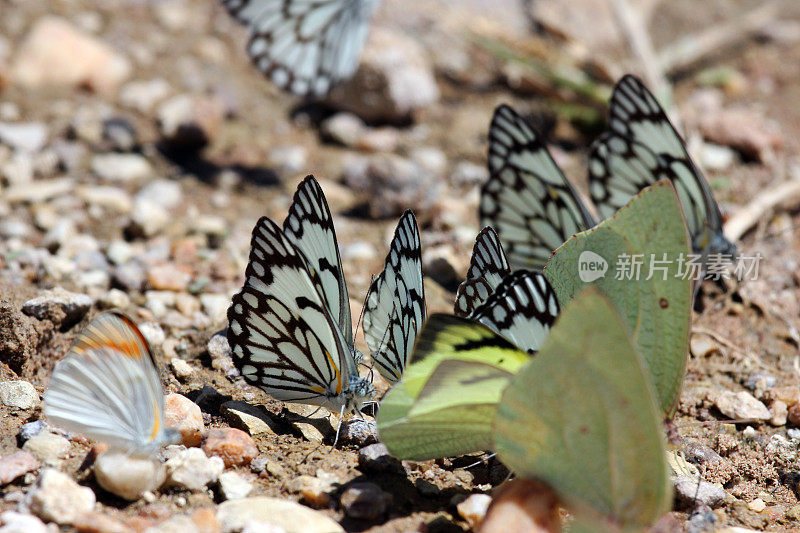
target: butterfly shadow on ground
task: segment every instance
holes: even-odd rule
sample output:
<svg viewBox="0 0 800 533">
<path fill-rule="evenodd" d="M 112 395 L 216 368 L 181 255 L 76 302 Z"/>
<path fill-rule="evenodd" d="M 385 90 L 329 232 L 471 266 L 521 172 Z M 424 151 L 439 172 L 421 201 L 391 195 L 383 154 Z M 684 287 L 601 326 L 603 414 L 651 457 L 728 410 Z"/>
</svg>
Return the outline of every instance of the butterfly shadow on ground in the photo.
<svg viewBox="0 0 800 533">
<path fill-rule="evenodd" d="M 459 485 L 442 489 L 435 484 L 421 478 L 412 483 L 403 468 L 380 471 L 372 471 L 356 478 L 338 487 L 334 494 L 337 502 L 349 488 L 361 488 L 360 495 L 347 503 L 350 509 L 356 508 L 356 514 L 368 514 L 374 511 L 373 506 L 385 505 L 386 511 L 378 518 L 362 519 L 346 516 L 340 523 L 348 531 L 364 531 L 388 521 L 408 516 L 419 511 L 436 513 L 447 507 L 455 499 L 467 497 L 470 492 Z M 447 525 L 455 525 L 449 522 L 434 531 L 463 531 L 463 529 L 449 529 Z M 381 491 L 374 491 L 374 486 L 378 487 Z M 383 497 L 391 498 L 380 502 Z M 372 486 L 372 490 L 362 488 Z"/>
<path fill-rule="evenodd" d="M 243 181 L 254 185 L 270 187 L 279 185 L 280 181 L 276 172 L 271 168 L 260 166 L 251 166 L 239 164 L 227 165 L 222 165 L 203 157 L 201 149 L 193 145 L 189 146 L 177 145 L 165 142 L 159 142 L 156 147 L 164 157 L 177 166 L 185 173 L 196 176 L 200 181 L 209 184 L 215 184 L 220 173 L 226 169 L 235 172 Z"/>
</svg>

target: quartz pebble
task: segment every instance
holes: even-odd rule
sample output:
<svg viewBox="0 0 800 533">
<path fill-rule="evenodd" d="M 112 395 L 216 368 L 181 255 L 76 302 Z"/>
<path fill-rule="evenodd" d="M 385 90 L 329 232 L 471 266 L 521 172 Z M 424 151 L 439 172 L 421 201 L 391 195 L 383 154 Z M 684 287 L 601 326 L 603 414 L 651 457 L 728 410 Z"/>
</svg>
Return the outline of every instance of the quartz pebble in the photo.
<svg viewBox="0 0 800 533">
<path fill-rule="evenodd" d="M 726 494 L 725 490 L 705 481 L 700 480 L 698 485 L 698 479 L 681 476 L 673 477 L 673 482 L 675 489 L 676 499 L 679 504 L 688 507 L 693 507 L 697 505 L 706 505 L 712 508 L 720 507 L 725 502 Z"/>
<path fill-rule="evenodd" d="M 25 410 L 32 409 L 39 404 L 39 395 L 33 385 L 26 381 L 22 380 L 8 381 L 0 382 L 0 403 L 8 407 Z"/>
<path fill-rule="evenodd" d="M 153 170 L 149 162 L 142 155 L 131 153 L 107 153 L 97 155 L 92 159 L 91 166 L 92 172 L 105 181 L 112 182 L 123 183 L 143 181 L 152 175 Z"/>
<path fill-rule="evenodd" d="M 169 427 L 177 429 L 181 435 L 182 443 L 187 446 L 198 446 L 202 439 L 202 434 L 205 428 L 201 410 L 199 406 L 181 394 L 172 393 L 165 396 L 165 424 Z"/>
<path fill-rule="evenodd" d="M 0 528 L 0 533 L 54 533 L 54 529 L 48 526 L 34 515 L 21 513 L 14 511 L 5 511 L 0 516 L 0 523 L 3 525 Z"/>
<path fill-rule="evenodd" d="M 457 512 L 467 523 L 471 529 L 477 529 L 487 512 L 491 500 L 491 496 L 484 494 L 473 494 L 457 504 Z"/>
<path fill-rule="evenodd" d="M 746 419 L 769 420 L 772 416 L 766 406 L 749 393 L 745 391 L 734 392 L 730 391 L 726 391 L 719 394 L 715 401 L 717 408 L 726 416 L 732 419 Z"/>
<path fill-rule="evenodd" d="M 166 462 L 167 476 L 166 485 L 182 487 L 191 490 L 202 490 L 208 485 L 217 481 L 224 468 L 224 462 L 218 457 L 207 457 L 203 451 L 197 448 L 189 448 L 178 452 Z"/>
<path fill-rule="evenodd" d="M 28 505 L 32 512 L 44 520 L 56 522 L 61 525 L 67 525 L 72 524 L 76 517 L 93 509 L 96 499 L 93 491 L 89 488 L 78 485 L 71 477 L 52 468 L 45 468 L 38 477 L 34 486 L 28 494 L 26 499 Z"/>
<path fill-rule="evenodd" d="M 248 434 L 241 430 L 233 428 L 219 428 L 209 430 L 203 442 L 202 447 L 203 451 L 210 457 L 218 457 L 222 459 L 226 467 L 248 465 L 258 453 L 258 449 L 254 441 Z"/>
<path fill-rule="evenodd" d="M 352 518 L 367 520 L 375 520 L 381 517 L 385 513 L 388 506 L 392 500 L 392 496 L 373 483 L 365 482 L 350 484 L 340 498 L 340 502 L 347 515 Z"/>
<path fill-rule="evenodd" d="M 207 350 L 211 359 L 212 368 L 226 372 L 234 368 L 231 349 L 224 330 L 214 335 L 213 335 L 207 344 Z"/>
<path fill-rule="evenodd" d="M 39 467 L 39 462 L 35 456 L 28 451 L 20 450 L 0 458 L 0 487 L 7 485 L 19 477 L 29 472 L 36 471 Z"/>
<path fill-rule="evenodd" d="M 69 440 L 62 436 L 46 431 L 42 431 L 25 442 L 23 449 L 31 453 L 40 461 L 45 464 L 52 465 L 58 465 L 67 455 L 71 448 Z"/>
<path fill-rule="evenodd" d="M 220 492 L 225 499 L 229 500 L 245 498 L 253 490 L 253 485 L 250 481 L 240 474 L 236 472 L 223 472 L 219 477 L 218 481 Z"/>
<path fill-rule="evenodd" d="M 170 361 L 170 365 L 177 378 L 182 381 L 185 381 L 189 379 L 194 375 L 195 371 L 189 363 L 184 360 L 177 357 L 173 357 Z"/>
<path fill-rule="evenodd" d="M 282 531 L 286 533 L 344 533 L 344 529 L 335 521 L 320 512 L 316 511 L 297 503 L 283 499 L 266 497 L 252 497 L 240 499 L 225 501 L 217 507 L 217 517 L 221 525 L 223 533 L 230 533 L 242 531 L 250 524 L 257 524 L 257 526 L 250 526 L 254 532 Z M 270 530 L 269 525 L 276 529 Z"/>
<path fill-rule="evenodd" d="M 130 456 L 129 454 L 109 450 L 102 453 L 96 460 L 93 466 L 94 476 L 100 486 L 109 492 L 129 501 L 134 501 L 140 498 L 144 492 L 154 490 L 161 486 L 166 476 L 166 470 L 163 463 L 156 458 Z"/>
</svg>

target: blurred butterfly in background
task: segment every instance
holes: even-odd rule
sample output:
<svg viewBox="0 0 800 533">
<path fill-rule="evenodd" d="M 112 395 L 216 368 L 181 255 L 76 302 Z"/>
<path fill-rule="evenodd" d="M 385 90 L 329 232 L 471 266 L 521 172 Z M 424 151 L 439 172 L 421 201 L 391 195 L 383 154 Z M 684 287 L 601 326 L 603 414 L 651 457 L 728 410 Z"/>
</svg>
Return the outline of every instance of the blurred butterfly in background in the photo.
<svg viewBox="0 0 800 533">
<path fill-rule="evenodd" d="M 589 187 L 592 199 L 602 217 L 608 217 L 624 205 L 643 188 L 665 178 L 671 180 L 679 196 L 687 222 L 694 252 L 702 254 L 704 259 L 711 253 L 737 255 L 736 247 L 723 235 L 721 213 L 707 182 L 688 154 L 684 142 L 651 92 L 634 76 L 626 75 L 617 84 L 611 97 L 609 128 L 592 146 L 589 165 Z"/>
<path fill-rule="evenodd" d="M 106 312 L 95 318 L 78 337 L 67 356 L 56 365 L 44 397 L 44 414 L 50 422 L 69 431 L 86 435 L 95 440 L 105 442 L 112 449 L 140 456 L 154 455 L 163 445 L 180 442 L 179 431 L 164 426 L 164 394 L 153 354 L 144 336 L 132 320 L 120 312 Z"/>
<path fill-rule="evenodd" d="M 382 273 L 371 283 L 366 300 L 363 321 L 364 335 L 373 360 L 382 376 L 392 384 L 396 383 L 402 376 L 409 355 L 426 316 L 426 310 L 421 261 L 421 242 L 417 222 L 412 212 L 408 209 L 399 220 Z"/>
<path fill-rule="evenodd" d="M 250 30 L 251 36 L 248 46 L 248 52 L 254 64 L 278 86 L 299 96 L 322 97 L 336 84 L 351 77 L 357 69 L 360 55 L 367 37 L 370 20 L 380 0 L 222 0 L 223 4 L 232 15 Z"/>
<path fill-rule="evenodd" d="M 323 192 L 313 176 L 308 176 L 299 184 L 283 228 L 264 216 L 257 223 L 252 234 L 250 254 L 243 287 L 233 298 L 229 310 L 227 336 L 232 349 L 234 364 L 249 383 L 260 388 L 278 400 L 324 406 L 341 414 L 353 411 L 359 412 L 362 404 L 374 394 L 372 384 L 359 376 L 357 361 L 361 357 L 353 347 L 350 309 L 332 217 Z"/>
<path fill-rule="evenodd" d="M 494 228 L 508 255 L 508 260 L 512 268 L 541 269 L 550 257 L 553 251 L 574 234 L 593 227 L 595 220 L 550 154 L 541 136 L 519 115 L 510 106 L 502 105 L 495 110 L 489 132 L 489 150 L 488 163 L 490 178 L 482 187 L 479 211 L 480 224 Z"/>
<path fill-rule="evenodd" d="M 486 226 L 478 235 L 475 242 L 466 278 L 458 287 L 454 312 L 455 316 L 468 317 L 482 303 L 486 300 L 493 291 L 510 272 L 509 263 L 496 232 L 491 226 Z"/>
</svg>

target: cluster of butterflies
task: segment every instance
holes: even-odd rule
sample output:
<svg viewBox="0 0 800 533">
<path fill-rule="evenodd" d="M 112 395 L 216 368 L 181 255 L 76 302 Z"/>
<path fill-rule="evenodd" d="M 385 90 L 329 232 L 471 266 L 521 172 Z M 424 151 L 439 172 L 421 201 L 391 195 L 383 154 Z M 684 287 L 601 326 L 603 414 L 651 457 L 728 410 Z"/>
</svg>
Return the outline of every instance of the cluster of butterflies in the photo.
<svg viewBox="0 0 800 533">
<path fill-rule="evenodd" d="M 596 225 L 593 217 L 548 152 L 541 137 L 508 106 L 498 107 L 489 131 L 489 179 L 481 191 L 480 218 L 485 227 L 477 236 L 466 280 L 458 288 L 453 315 L 434 315 L 426 319 L 437 342 L 414 342 L 425 333 L 426 312 L 419 229 L 413 213 L 407 210 L 399 220 L 382 272 L 370 284 L 363 313 L 363 330 L 373 367 L 392 385 L 401 379 L 409 360 L 425 357 L 424 349 L 474 350 L 459 332 L 477 322 L 530 354 L 537 351 L 560 312 L 556 294 L 540 270 L 554 250 L 574 234 Z M 228 338 L 235 364 L 247 381 L 279 400 L 324 406 L 341 415 L 359 410 L 375 394 L 372 380 L 358 373 L 364 357 L 354 346 L 349 298 L 331 212 L 318 182 L 310 175 L 300 183 L 282 226 L 263 216 L 253 230 L 244 286 L 234 295 L 228 313 Z M 135 453 L 150 453 L 177 436 L 163 424 L 163 394 L 151 350 L 133 322 L 119 313 L 105 313 L 88 326 L 67 357 L 57 365 L 45 398 L 45 415 L 58 425 Z M 735 247 L 722 235 L 720 211 L 704 179 L 689 157 L 683 142 L 650 92 L 634 76 L 625 76 L 612 95 L 610 127 L 593 146 L 589 163 L 591 196 L 601 215 L 610 216 L 643 188 L 665 178 L 673 182 L 685 211 L 693 249 L 702 254 L 735 252 Z"/>
</svg>

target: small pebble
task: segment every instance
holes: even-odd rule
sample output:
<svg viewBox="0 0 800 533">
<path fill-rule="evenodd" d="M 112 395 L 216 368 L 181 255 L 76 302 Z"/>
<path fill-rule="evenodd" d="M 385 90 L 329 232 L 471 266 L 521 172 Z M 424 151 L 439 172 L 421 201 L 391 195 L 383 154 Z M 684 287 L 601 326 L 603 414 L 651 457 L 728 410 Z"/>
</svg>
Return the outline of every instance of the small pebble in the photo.
<svg viewBox="0 0 800 533">
<path fill-rule="evenodd" d="M 199 406 L 181 394 L 172 393 L 165 396 L 165 424 L 178 430 L 181 434 L 182 443 L 187 446 L 198 446 L 202 439 L 202 434 L 205 428 L 201 410 Z"/>
<path fill-rule="evenodd" d="M 28 451 L 20 450 L 0 458 L 0 487 L 10 483 L 19 477 L 29 472 L 33 472 L 39 468 L 39 462 L 35 456 Z"/>
<path fill-rule="evenodd" d="M 212 322 L 217 323 L 225 322 L 227 319 L 227 311 L 232 299 L 228 295 L 207 293 L 200 295 L 200 301 L 204 312 L 211 318 Z"/>
<path fill-rule="evenodd" d="M 344 533 L 342 526 L 321 512 L 315 511 L 298 503 L 279 498 L 261 497 L 251 497 L 223 502 L 217 508 L 217 517 L 224 532 L 243 531 L 251 523 L 259 524 L 248 531 L 262 533 L 284 531 L 288 533 Z M 269 529 L 270 526 L 276 529 Z"/>
<path fill-rule="evenodd" d="M 246 498 L 253 488 L 253 484 L 243 476 L 236 472 L 223 472 L 219 477 L 218 481 L 221 494 L 227 500 Z"/>
<path fill-rule="evenodd" d="M 38 477 L 34 486 L 27 495 L 26 501 L 32 512 L 44 520 L 55 522 L 61 525 L 71 525 L 77 516 L 91 511 L 94 507 L 96 499 L 94 493 L 90 488 L 80 486 L 71 477 L 52 468 L 45 468 Z"/>
<path fill-rule="evenodd" d="M 49 425 L 43 420 L 38 420 L 27 423 L 20 426 L 17 438 L 20 446 L 28 440 L 43 431 L 48 429 Z"/>
<path fill-rule="evenodd" d="M 168 210 L 157 203 L 146 199 L 136 199 L 130 217 L 130 223 L 127 229 L 131 235 L 139 237 L 151 237 L 157 234 L 166 228 L 174 219 Z"/>
<path fill-rule="evenodd" d="M 317 476 L 301 475 L 294 478 L 286 484 L 286 489 L 290 492 L 299 493 L 306 504 L 312 507 L 319 508 L 326 508 L 330 505 L 331 497 L 329 493 L 335 489 L 334 485 L 335 479 L 330 475 L 320 470 Z"/>
<path fill-rule="evenodd" d="M 484 494 L 472 494 L 456 505 L 458 514 L 462 517 L 473 530 L 477 528 L 485 516 L 491 501 L 491 496 Z"/>
<path fill-rule="evenodd" d="M 212 336 L 207 345 L 207 350 L 211 359 L 212 368 L 224 371 L 234 368 L 233 360 L 231 356 L 232 352 L 228 341 L 224 331 Z"/>
<path fill-rule="evenodd" d="M 67 291 L 59 287 L 46 291 L 39 296 L 25 302 L 22 307 L 23 313 L 41 320 L 50 320 L 56 327 L 67 328 L 81 320 L 91 308 L 94 302 L 92 298 L 86 295 Z"/>
<path fill-rule="evenodd" d="M 191 272 L 185 267 L 172 264 L 164 264 L 150 267 L 147 271 L 147 277 L 149 285 L 155 290 L 176 291 L 187 291 L 191 278 Z"/>
<path fill-rule="evenodd" d="M 3 525 L 0 528 L 0 532 L 5 533 L 53 533 L 53 529 L 49 527 L 36 516 L 8 510 L 0 514 L 0 521 Z"/>
<path fill-rule="evenodd" d="M 732 419 L 745 419 L 768 420 L 772 417 L 766 406 L 749 393 L 745 391 L 734 392 L 730 391 L 726 391 L 719 394 L 714 402 L 721 413 Z"/>
<path fill-rule="evenodd" d="M 195 373 L 194 369 L 189 363 L 184 360 L 177 357 L 173 357 L 170 361 L 170 365 L 177 378 L 182 381 L 185 381 L 191 378 Z"/>
<path fill-rule="evenodd" d="M 264 434 L 275 434 L 275 423 L 270 417 L 269 413 L 264 409 L 257 406 L 253 406 L 245 402 L 235 401 L 231 401 L 222 404 L 220 411 L 222 415 L 230 425 L 247 432 L 249 435 L 254 436 Z"/>
<path fill-rule="evenodd" d="M 203 442 L 202 447 L 203 451 L 210 457 L 218 457 L 222 459 L 226 467 L 247 465 L 258 455 L 258 449 L 254 441 L 248 434 L 241 430 L 233 428 L 216 428 L 209 430 Z"/>
<path fill-rule="evenodd" d="M 153 172 L 151 165 L 144 156 L 132 153 L 107 153 L 97 155 L 92 159 L 91 166 L 92 172 L 105 181 L 126 183 L 136 181 L 142 181 L 151 176 Z"/>
<path fill-rule="evenodd" d="M 378 519 L 385 513 L 388 506 L 392 500 L 392 496 L 373 483 L 364 482 L 350 484 L 340 498 L 340 502 L 346 514 L 352 518 L 372 521 Z"/>
<path fill-rule="evenodd" d="M 69 440 L 62 436 L 46 431 L 42 431 L 25 442 L 23 449 L 33 454 L 41 462 L 48 465 L 58 465 L 67 455 L 72 447 Z"/>
<path fill-rule="evenodd" d="M 766 503 L 761 498 L 757 498 L 748 503 L 748 508 L 753 511 L 759 513 L 763 511 L 766 507 Z"/>
<path fill-rule="evenodd" d="M 131 456 L 125 453 L 108 450 L 99 455 L 93 466 L 94 475 L 99 485 L 109 492 L 129 501 L 134 501 L 140 498 L 145 492 L 157 489 L 165 481 L 166 471 L 164 464 L 156 458 Z"/>
<path fill-rule="evenodd" d="M 712 508 L 718 508 L 725 502 L 726 494 L 725 490 L 710 483 L 701 480 L 698 487 L 698 479 L 678 476 L 673 479 L 677 502 L 684 507 L 689 508 L 699 505 L 705 505 Z"/>
<path fill-rule="evenodd" d="M 22 380 L 17 380 L 13 381 L 8 381 L 0 382 L 0 402 L 7 407 L 26 410 L 35 408 L 39 403 L 39 395 L 33 385 L 26 381 Z"/>
<path fill-rule="evenodd" d="M 403 472 L 404 470 L 400 461 L 391 455 L 385 444 L 381 443 L 375 443 L 362 448 L 358 451 L 358 463 L 361 470 L 367 472 L 384 472 L 388 471 Z"/>
<path fill-rule="evenodd" d="M 370 444 L 378 442 L 377 426 L 375 421 L 369 421 L 359 418 L 353 418 L 342 423 L 339 430 L 339 439 L 344 444 L 349 444 L 361 447 Z"/>
<path fill-rule="evenodd" d="M 218 457 L 207 457 L 201 449 L 195 448 L 189 448 L 181 451 L 166 461 L 165 465 L 167 470 L 167 485 L 181 487 L 191 490 L 202 490 L 208 485 L 217 481 L 225 466 L 222 460 Z"/>
<path fill-rule="evenodd" d="M 135 200 L 144 200 L 152 202 L 166 209 L 172 209 L 178 206 L 183 200 L 183 192 L 180 183 L 174 180 L 158 179 L 150 182 L 139 191 L 135 196 Z"/>
</svg>

